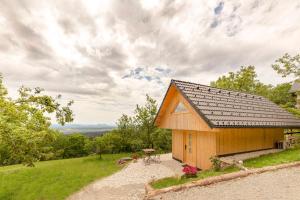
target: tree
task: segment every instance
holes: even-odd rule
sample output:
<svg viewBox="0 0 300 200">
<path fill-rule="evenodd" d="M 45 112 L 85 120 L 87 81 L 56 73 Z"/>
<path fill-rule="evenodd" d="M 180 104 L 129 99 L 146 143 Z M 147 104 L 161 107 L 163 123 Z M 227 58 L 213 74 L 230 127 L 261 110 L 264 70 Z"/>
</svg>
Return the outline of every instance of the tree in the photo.
<svg viewBox="0 0 300 200">
<path fill-rule="evenodd" d="M 73 102 L 69 102 L 66 106 L 61 106 L 58 102 L 59 96 L 56 98 L 43 94 L 43 89 L 39 88 L 32 89 L 24 87 L 19 88 L 19 96 L 15 101 L 7 97 L 7 91 L 2 82 L 2 76 L 0 76 L 0 146 L 2 154 L 0 156 L 1 165 L 23 163 L 31 167 L 35 161 L 39 160 L 49 152 L 49 146 L 55 139 L 55 135 L 50 128 L 50 118 L 46 116 L 52 113 L 56 113 L 58 123 L 62 124 L 73 121 L 73 114 L 70 108 Z"/>
<path fill-rule="evenodd" d="M 41 93 L 45 90 L 43 89 L 38 87 L 33 89 L 22 86 L 19 90 L 19 97 L 14 103 L 21 108 L 27 109 L 32 115 L 40 115 L 40 119 L 49 122 L 49 118 L 45 117 L 45 114 L 48 113 L 48 114 L 55 113 L 56 115 L 57 122 L 62 125 L 66 123 L 74 121 L 73 117 L 73 113 L 70 107 L 73 103 L 73 101 L 69 101 L 66 106 L 61 106 L 61 105 L 58 101 L 61 97 L 61 95 L 59 95 L 55 98 L 52 97 Z M 50 125 L 50 123 L 47 124 Z"/>
<path fill-rule="evenodd" d="M 289 92 L 291 88 L 291 83 L 281 83 L 283 84 L 279 84 L 275 87 L 271 89 L 268 95 L 268 98 L 275 103 L 284 107 L 294 107 L 296 102 L 295 99 L 295 97 Z"/>
<path fill-rule="evenodd" d="M 87 155 L 86 148 L 86 141 L 88 140 L 86 136 L 83 135 L 78 133 L 75 133 L 73 134 L 65 136 L 67 137 L 67 145 L 64 149 L 64 154 L 63 156 L 64 158 L 79 157 Z"/>
<path fill-rule="evenodd" d="M 103 153 L 117 153 L 121 152 L 122 140 L 119 133 L 118 132 L 114 130 L 101 136 L 96 137 L 95 141 L 96 151 L 97 154 L 100 155 L 100 159 Z"/>
<path fill-rule="evenodd" d="M 211 82 L 210 86 L 226 89 L 234 90 L 238 91 L 251 93 L 264 96 L 267 96 L 269 91 L 272 86 L 270 85 L 266 85 L 262 83 L 257 79 L 257 75 L 255 71 L 255 67 L 254 66 L 250 66 L 246 67 L 242 66 L 239 71 L 235 72 L 229 72 L 227 76 L 224 75 L 220 77 L 215 81 Z"/>
<path fill-rule="evenodd" d="M 151 134 L 155 132 L 157 128 L 154 124 L 154 120 L 157 112 L 157 105 L 155 100 L 153 99 L 148 95 L 146 95 L 146 104 L 143 106 L 137 105 L 136 107 L 135 114 L 136 114 L 134 118 L 138 129 L 144 142 L 145 142 L 145 147 L 153 147 L 153 142 L 151 138 Z"/>
<path fill-rule="evenodd" d="M 276 85 L 275 87 L 271 85 L 267 85 L 261 82 L 257 79 L 257 75 L 253 66 L 249 66 L 247 67 L 241 67 L 240 71 L 235 72 L 231 72 L 226 76 L 222 76 L 217 79 L 217 81 L 211 82 L 212 86 L 225 89 L 229 89 L 244 92 L 248 92 L 254 94 L 263 96 L 267 98 L 291 112 L 292 112 L 298 115 L 299 114 L 292 109 L 287 108 L 293 108 L 295 104 L 295 99 L 289 91 L 291 87 L 291 83 L 285 83 Z"/>
<path fill-rule="evenodd" d="M 54 158 L 57 159 L 62 159 L 64 158 L 64 154 L 65 150 L 69 143 L 68 136 L 60 132 L 56 131 L 55 134 L 56 135 L 55 140 L 52 141 L 51 146 L 53 148 L 52 152 L 54 153 Z"/>
<path fill-rule="evenodd" d="M 109 133 L 111 134 L 105 134 L 102 136 L 103 138 L 105 149 L 106 152 L 109 153 L 118 153 L 122 151 L 121 146 L 122 148 L 122 139 L 120 135 L 117 131 L 113 131 Z"/>
<path fill-rule="evenodd" d="M 135 115 L 131 117 L 123 114 L 117 122 L 117 128 L 107 133 L 100 137 L 96 138 L 97 153 L 101 155 L 103 152 L 109 153 L 113 153 L 122 151 L 129 152 L 134 152 L 139 151 L 143 148 L 147 148 L 152 147 L 156 148 L 157 150 L 168 151 L 171 149 L 171 134 L 169 130 L 159 129 L 154 125 L 154 121 L 157 111 L 157 105 L 155 100 L 148 95 L 146 95 L 146 101 L 145 105 L 137 105 L 135 111 Z"/>
<path fill-rule="evenodd" d="M 151 135 L 153 143 L 155 149 L 165 151 L 171 151 L 172 137 L 171 131 L 166 129 L 161 129 L 157 128 L 153 134 Z"/>
<path fill-rule="evenodd" d="M 283 55 L 283 56 L 276 60 L 274 64 L 272 64 L 272 68 L 279 74 L 283 77 L 285 77 L 292 74 L 293 75 L 298 79 L 300 78 L 300 55 L 298 54 L 294 56 L 292 56 L 287 53 Z M 300 117 L 300 113 L 299 109 L 295 108 L 296 101 L 294 96 L 293 98 L 289 92 L 289 91 L 291 87 L 291 84 L 287 85 L 282 85 L 277 88 L 277 90 L 273 91 L 276 96 L 279 98 L 274 99 L 274 100 L 279 102 L 284 105 L 283 107 L 293 114 L 298 117 Z"/>
<path fill-rule="evenodd" d="M 95 148 L 95 142 L 94 138 L 90 138 L 86 137 L 88 138 L 85 140 L 84 150 L 88 156 L 89 155 L 95 153 L 96 149 Z"/>
<path fill-rule="evenodd" d="M 104 142 L 103 137 L 99 136 L 100 137 L 96 137 L 95 140 L 95 146 L 96 152 L 99 156 L 101 160 L 102 159 L 102 155 L 105 151 L 107 149 L 105 149 L 106 147 Z"/>
<path fill-rule="evenodd" d="M 131 146 L 131 142 L 137 138 L 136 131 L 134 123 L 133 118 L 127 115 L 124 114 L 118 119 L 117 124 L 118 129 L 114 130 L 120 134 L 121 141 L 121 145 L 123 146 L 120 147 L 121 151 L 130 151 L 132 150 Z"/>
<path fill-rule="evenodd" d="M 298 54 L 294 56 L 292 56 L 287 53 L 280 58 L 276 60 L 272 67 L 276 72 L 284 77 L 285 77 L 291 74 L 298 78 L 300 77 L 300 55 Z"/>
</svg>

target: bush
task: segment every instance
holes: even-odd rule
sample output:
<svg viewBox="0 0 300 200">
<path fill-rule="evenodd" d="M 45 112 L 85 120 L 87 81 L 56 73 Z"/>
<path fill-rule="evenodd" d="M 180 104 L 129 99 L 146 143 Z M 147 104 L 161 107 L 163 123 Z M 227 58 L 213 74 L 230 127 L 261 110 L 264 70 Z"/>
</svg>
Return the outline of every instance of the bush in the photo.
<svg viewBox="0 0 300 200">
<path fill-rule="evenodd" d="M 73 134 L 65 136 L 66 138 L 66 140 L 63 157 L 66 158 L 79 157 L 87 155 L 87 152 L 85 148 L 87 137 L 81 134 L 77 133 L 75 134 Z"/>
<path fill-rule="evenodd" d="M 143 140 L 138 138 L 135 138 L 133 139 L 129 142 L 130 148 L 129 147 L 130 151 L 134 152 L 141 151 L 139 150 L 143 149 L 144 143 L 143 145 Z"/>
<path fill-rule="evenodd" d="M 170 130 L 162 129 L 157 129 L 152 135 L 151 139 L 152 139 L 154 147 L 157 151 L 163 152 L 167 152 L 171 151 L 172 135 Z"/>
<path fill-rule="evenodd" d="M 190 177 L 195 177 L 197 174 L 197 169 L 198 168 L 194 167 L 188 165 L 184 167 L 182 171 L 184 172 L 185 177 L 189 178 Z"/>
<path fill-rule="evenodd" d="M 210 158 L 211 161 L 213 165 L 213 167 L 215 171 L 219 171 L 221 168 L 221 163 L 220 159 L 216 156 L 214 156 Z"/>
</svg>

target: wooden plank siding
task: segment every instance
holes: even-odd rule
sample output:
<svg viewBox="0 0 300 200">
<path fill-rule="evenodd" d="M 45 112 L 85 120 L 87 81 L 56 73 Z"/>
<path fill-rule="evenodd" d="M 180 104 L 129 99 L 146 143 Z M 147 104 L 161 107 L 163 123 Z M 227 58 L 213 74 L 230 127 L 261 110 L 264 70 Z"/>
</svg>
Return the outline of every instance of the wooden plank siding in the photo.
<svg viewBox="0 0 300 200">
<path fill-rule="evenodd" d="M 205 121 L 201 118 L 199 116 L 195 110 L 182 95 L 178 92 L 172 85 L 166 97 L 165 102 L 161 109 L 161 114 L 156 121 L 156 125 L 162 128 L 180 130 L 193 130 L 197 131 L 200 130 L 207 131 L 212 130 Z M 179 102 L 182 102 L 185 107 L 186 107 L 188 111 L 184 112 L 174 113 L 174 109 L 175 109 Z"/>
<path fill-rule="evenodd" d="M 203 169 L 209 169 L 211 166 L 210 157 L 216 155 L 216 136 L 215 132 L 194 131 L 180 130 L 172 130 L 172 156 L 176 159 L 188 164 L 195 163 L 198 168 Z M 187 160 L 186 156 L 185 155 L 185 150 L 184 146 L 186 141 L 186 135 L 189 134 L 190 132 L 193 136 L 194 141 L 193 142 L 193 155 L 191 159 L 192 160 Z"/>
<path fill-rule="evenodd" d="M 210 157 L 217 155 L 222 155 L 238 153 L 266 149 L 274 148 L 275 142 L 279 140 L 283 140 L 284 135 L 284 131 L 280 128 L 243 128 L 233 129 L 230 128 L 226 129 L 215 129 L 215 131 L 198 131 L 176 130 L 172 130 L 172 153 L 173 157 L 186 163 L 194 163 L 196 159 L 196 166 L 201 169 L 208 169 L 212 166 L 211 164 Z M 184 147 L 185 143 L 185 138 L 187 133 L 192 133 L 195 138 L 196 136 L 196 155 L 194 155 L 193 160 L 187 161 L 185 155 L 185 151 Z"/>
<path fill-rule="evenodd" d="M 172 157 L 178 160 L 183 161 L 184 145 L 184 138 L 183 131 L 177 130 L 172 130 Z"/>
<path fill-rule="evenodd" d="M 284 132 L 282 128 L 226 128 L 222 129 L 217 129 L 216 136 L 216 151 L 217 155 L 223 155 L 242 152 L 253 151 L 257 150 L 274 148 L 275 142 L 279 140 L 283 140 L 284 136 Z"/>
<path fill-rule="evenodd" d="M 197 167 L 203 170 L 205 170 L 211 168 L 212 164 L 210 160 L 211 157 L 216 155 L 216 132 L 208 132 L 201 131 L 197 132 Z"/>
</svg>

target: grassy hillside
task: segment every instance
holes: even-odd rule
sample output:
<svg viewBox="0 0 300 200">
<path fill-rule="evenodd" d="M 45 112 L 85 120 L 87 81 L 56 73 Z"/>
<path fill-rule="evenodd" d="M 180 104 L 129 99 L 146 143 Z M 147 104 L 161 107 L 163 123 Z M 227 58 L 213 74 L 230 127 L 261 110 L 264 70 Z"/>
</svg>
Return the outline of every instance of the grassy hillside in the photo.
<svg viewBox="0 0 300 200">
<path fill-rule="evenodd" d="M 103 159 L 101 161 L 98 156 L 92 156 L 80 158 L 59 160 L 40 162 L 36 164 L 36 167 L 32 168 L 25 167 L 21 165 L 17 165 L 2 167 L 0 167 L 0 199 L 11 200 L 56 200 L 63 199 L 94 180 L 107 176 L 122 168 L 115 163 L 120 158 L 126 156 L 126 154 L 116 154 L 112 155 L 103 155 Z"/>
</svg>

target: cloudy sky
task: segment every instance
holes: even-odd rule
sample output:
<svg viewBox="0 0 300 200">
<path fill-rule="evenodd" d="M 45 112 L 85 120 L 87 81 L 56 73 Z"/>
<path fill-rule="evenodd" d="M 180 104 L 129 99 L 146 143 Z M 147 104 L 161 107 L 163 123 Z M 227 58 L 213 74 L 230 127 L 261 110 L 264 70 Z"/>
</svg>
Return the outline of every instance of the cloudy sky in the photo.
<svg viewBox="0 0 300 200">
<path fill-rule="evenodd" d="M 22 85 L 33 87 L 39 86 L 45 88 L 51 95 L 62 94 L 64 101 L 74 99 L 75 123 L 114 123 L 122 113 L 131 114 L 136 104 L 144 102 L 146 92 L 160 102 L 165 92 L 171 78 L 207 84 L 222 74 L 238 69 L 242 65 L 255 65 L 260 79 L 266 83 L 274 84 L 291 80 L 293 78 L 283 79 L 270 68 L 274 60 L 285 53 L 295 54 L 300 52 L 300 1 L 294 0 L 231 1 L 199 0 L 190 1 L 182 0 L 178 1 L 168 0 L 164 1 L 154 0 L 114 0 L 50 1 L 30 0 L 26 1 L 0 0 L 0 71 L 3 75 L 11 96 L 16 95 L 15 90 Z"/>
</svg>

